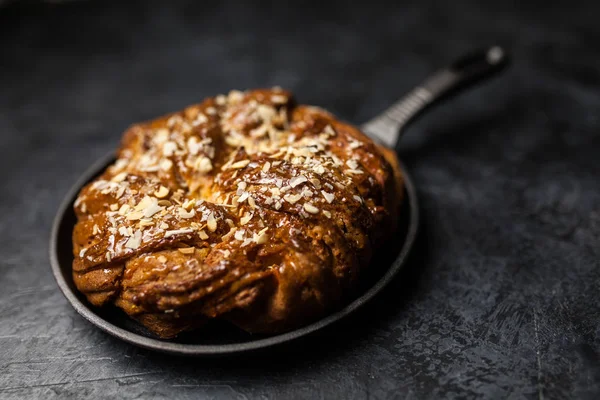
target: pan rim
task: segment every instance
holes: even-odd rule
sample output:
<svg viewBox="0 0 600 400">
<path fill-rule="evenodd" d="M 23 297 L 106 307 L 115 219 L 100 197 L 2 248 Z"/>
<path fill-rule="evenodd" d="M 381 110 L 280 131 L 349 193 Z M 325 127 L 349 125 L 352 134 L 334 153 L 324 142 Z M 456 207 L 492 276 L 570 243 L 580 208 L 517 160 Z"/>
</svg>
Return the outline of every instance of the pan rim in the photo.
<svg viewBox="0 0 600 400">
<path fill-rule="evenodd" d="M 283 344 L 311 334 L 333 324 L 351 314 L 367 303 L 388 285 L 404 266 L 417 237 L 419 227 L 420 217 L 416 188 L 403 163 L 400 162 L 400 168 L 403 178 L 409 210 L 409 221 L 405 237 L 400 251 L 385 273 L 370 287 L 362 294 L 342 308 L 310 324 L 292 331 L 242 343 L 220 344 L 189 344 L 169 342 L 147 337 L 119 327 L 104 319 L 93 311 L 73 293 L 67 282 L 60 266 L 58 252 L 59 232 L 62 221 L 67 211 L 72 205 L 74 199 L 83 185 L 105 168 L 108 163 L 115 158 L 114 152 L 110 152 L 95 162 L 81 175 L 62 200 L 52 225 L 49 249 L 52 272 L 60 290 L 76 312 L 88 321 L 105 332 L 126 342 L 143 348 L 173 355 L 196 356 L 225 355 L 249 352 Z"/>
</svg>

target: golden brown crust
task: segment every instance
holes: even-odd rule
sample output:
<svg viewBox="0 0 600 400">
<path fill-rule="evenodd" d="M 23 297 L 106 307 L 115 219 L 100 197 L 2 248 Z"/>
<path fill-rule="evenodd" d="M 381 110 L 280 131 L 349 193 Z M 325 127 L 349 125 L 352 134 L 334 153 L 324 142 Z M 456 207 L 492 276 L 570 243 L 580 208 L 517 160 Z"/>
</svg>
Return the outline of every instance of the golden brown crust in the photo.
<svg viewBox="0 0 600 400">
<path fill-rule="evenodd" d="M 227 96 L 219 96 L 150 122 L 133 125 L 125 132 L 117 161 L 81 191 L 75 205 L 78 221 L 73 232 L 73 275 L 76 286 L 96 306 L 114 304 L 162 338 L 172 337 L 183 331 L 195 329 L 213 317 L 227 320 L 250 332 L 272 333 L 290 329 L 308 322 L 339 306 L 354 286 L 376 250 L 395 228 L 402 190 L 402 179 L 394 152 L 378 146 L 356 128 L 315 107 L 295 106 L 290 93 L 279 89 L 232 92 Z"/>
</svg>

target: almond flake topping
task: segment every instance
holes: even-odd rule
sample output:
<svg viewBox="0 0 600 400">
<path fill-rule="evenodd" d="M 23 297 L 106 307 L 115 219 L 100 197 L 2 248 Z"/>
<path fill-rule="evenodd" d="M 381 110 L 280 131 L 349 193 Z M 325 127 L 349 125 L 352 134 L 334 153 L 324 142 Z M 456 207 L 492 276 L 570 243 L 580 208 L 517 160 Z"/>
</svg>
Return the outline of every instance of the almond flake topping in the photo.
<svg viewBox="0 0 600 400">
<path fill-rule="evenodd" d="M 243 240 L 244 238 L 245 230 L 237 230 L 234 235 L 235 239 L 238 240 Z"/>
<path fill-rule="evenodd" d="M 169 141 L 163 145 L 163 150 L 162 152 L 164 156 L 169 157 L 173 155 L 177 149 L 177 145 L 175 142 Z"/>
<path fill-rule="evenodd" d="M 309 202 L 305 203 L 304 203 L 303 207 L 306 212 L 313 214 L 317 214 L 319 211 L 319 209 Z"/>
<path fill-rule="evenodd" d="M 127 172 L 122 172 L 118 174 L 111 179 L 112 182 L 118 182 L 116 183 L 123 182 L 127 177 Z"/>
<path fill-rule="evenodd" d="M 217 222 L 215 218 L 214 213 L 211 212 L 208 217 L 207 222 L 207 226 L 209 230 L 209 231 L 214 232 L 217 228 Z"/>
<path fill-rule="evenodd" d="M 169 230 L 165 232 L 165 237 L 168 237 L 180 234 L 185 234 L 192 233 L 193 231 L 193 229 L 192 229 L 186 228 L 188 229 L 183 229 Z"/>
<path fill-rule="evenodd" d="M 303 175 L 299 175 L 301 176 L 292 177 L 290 180 L 290 186 L 293 188 L 307 181 L 308 179 Z"/>
<path fill-rule="evenodd" d="M 211 171 L 214 168 L 210 159 L 206 157 L 199 157 L 194 164 L 195 169 L 202 173 L 206 173 Z"/>
<path fill-rule="evenodd" d="M 163 210 L 164 208 L 158 205 L 158 202 L 156 198 L 149 198 L 151 199 L 151 203 L 143 210 L 143 215 L 145 218 L 149 218 L 156 214 L 157 213 Z"/>
<path fill-rule="evenodd" d="M 321 182 L 316 178 L 312 178 L 309 180 L 314 187 L 315 185 L 315 188 L 320 189 L 321 187 Z"/>
<path fill-rule="evenodd" d="M 154 225 L 154 221 L 150 219 L 140 219 L 139 222 L 139 226 L 141 227 L 145 227 Z"/>
<path fill-rule="evenodd" d="M 291 194 L 287 194 L 282 198 L 286 201 L 292 204 L 294 204 L 298 201 L 303 197 L 301 194 L 297 194 L 293 195 Z"/>
<path fill-rule="evenodd" d="M 160 169 L 162 169 L 164 171 L 168 171 L 173 165 L 172 161 L 168 159 L 164 159 L 160 161 Z"/>
<path fill-rule="evenodd" d="M 236 238 L 238 246 L 267 243 L 269 239 L 262 209 L 257 204 L 280 210 L 285 202 L 305 217 L 322 213 L 325 218 L 332 218 L 331 204 L 335 201 L 366 203 L 362 196 L 352 194 L 360 180 L 350 175 L 368 174 L 360 162 L 354 150 L 368 145 L 345 133 L 341 140 L 348 140 L 345 149 L 331 140 L 337 133 L 332 124 L 326 124 L 321 132 L 314 130 L 315 120 L 293 121 L 287 108 L 281 106 L 291 101 L 282 92 L 254 100 L 247 98 L 246 92 L 232 91 L 227 95 L 216 96 L 214 106 L 202 110 L 197 106 L 189 107 L 167 119 L 168 128 L 159 128 L 151 135 L 148 150 L 139 156 L 127 148 L 109 171 L 111 179 L 97 182 L 91 188 L 110 195 L 115 202 L 104 209 L 107 220 L 102 226 L 94 225 L 91 230 L 93 235 L 112 233 L 108 246 L 114 251 L 123 247 L 135 250 L 158 235 L 170 236 L 188 234 L 210 242 L 202 245 L 216 246 L 218 241 Z M 212 130 L 220 127 L 224 136 L 218 140 L 230 146 L 223 151 L 232 152 L 226 160 L 215 158 L 216 144 L 211 145 Z M 200 204 L 205 200 L 194 199 L 190 196 L 206 197 L 210 188 L 209 205 L 228 209 L 223 215 Z M 177 248 L 180 253 L 194 255 L 196 247 Z M 221 170 L 217 175 L 203 176 L 214 170 L 217 159 Z M 149 176 L 136 177 L 140 171 L 156 173 Z M 157 257 L 158 262 L 166 263 L 169 259 L 163 255 Z M 182 189 L 176 191 L 170 182 L 179 184 Z M 109 261 L 116 256 L 110 252 L 105 255 Z M 214 236 L 218 228 L 227 234 Z M 81 249 L 80 256 L 84 257 L 86 249 Z M 140 138 L 148 132 L 139 131 Z M 218 226 L 219 219 L 225 223 Z"/>
<path fill-rule="evenodd" d="M 154 194 L 157 198 L 161 199 L 166 197 L 169 193 L 169 189 L 164 186 L 161 185 L 158 190 L 154 192 Z"/>
<path fill-rule="evenodd" d="M 229 166 L 231 167 L 228 168 L 233 169 L 240 169 L 246 167 L 250 162 L 250 160 L 243 160 L 236 162 Z"/>
<path fill-rule="evenodd" d="M 183 254 L 193 254 L 195 252 L 195 248 L 193 247 L 189 247 L 187 248 L 178 248 L 178 251 L 182 253 Z"/>
<path fill-rule="evenodd" d="M 355 140 L 351 140 L 349 146 L 350 149 L 356 149 L 362 146 L 362 142 L 357 141 Z"/>
<path fill-rule="evenodd" d="M 126 242 L 125 247 L 131 249 L 138 249 L 141 244 L 142 234 L 141 230 L 136 230 L 134 234 L 130 237 L 128 241 Z"/>
<path fill-rule="evenodd" d="M 191 211 L 187 211 L 183 208 L 179 208 L 178 211 L 179 218 L 180 217 L 186 219 L 187 219 L 191 218 L 195 216 L 195 211 L 193 208 Z"/>
<path fill-rule="evenodd" d="M 135 211 L 128 214 L 127 215 L 127 219 L 132 221 L 141 219 L 144 215 L 142 211 Z"/>
<path fill-rule="evenodd" d="M 335 136 L 336 132 L 334 130 L 331 125 L 328 124 L 324 129 L 324 131 L 322 131 L 330 136 Z"/>
<path fill-rule="evenodd" d="M 350 159 L 346 161 L 346 165 L 351 169 L 353 170 L 357 170 L 359 166 L 357 161 L 353 159 Z"/>
<path fill-rule="evenodd" d="M 268 231 L 268 226 L 267 228 L 265 228 L 259 232 L 258 233 L 254 233 L 253 236 L 252 240 L 256 243 L 259 244 L 264 244 L 268 241 L 268 237 L 266 233 L 267 229 Z"/>
<path fill-rule="evenodd" d="M 321 174 L 325 173 L 325 169 L 323 165 L 319 164 L 313 168 L 313 170 L 314 172 L 320 175 L 323 175 Z"/>
<path fill-rule="evenodd" d="M 192 123 L 192 126 L 197 126 L 202 124 L 208 122 L 208 118 L 204 115 L 205 114 L 199 113 Z"/>
<path fill-rule="evenodd" d="M 245 225 L 252 219 L 253 216 L 254 215 L 246 212 L 242 218 L 240 219 L 240 223 L 242 226 Z"/>
<path fill-rule="evenodd" d="M 326 200 L 328 203 L 332 203 L 335 197 L 335 195 L 324 191 L 321 191 L 321 192 L 323 196 Z"/>
<path fill-rule="evenodd" d="M 115 196 L 117 199 L 121 197 L 124 193 L 126 189 L 126 185 L 119 185 L 119 187 Z M 126 181 L 125 183 L 127 183 Z"/>
<path fill-rule="evenodd" d="M 344 171 L 347 173 L 358 175 L 363 174 L 363 171 L 359 170 L 349 169 Z"/>
<path fill-rule="evenodd" d="M 287 97 L 283 95 L 272 95 L 271 97 L 271 101 L 276 104 L 282 104 L 286 103 L 287 99 Z"/>
<path fill-rule="evenodd" d="M 185 210 L 189 210 L 196 205 L 196 201 L 195 199 L 191 199 L 186 201 L 182 204 L 182 206 Z"/>
</svg>

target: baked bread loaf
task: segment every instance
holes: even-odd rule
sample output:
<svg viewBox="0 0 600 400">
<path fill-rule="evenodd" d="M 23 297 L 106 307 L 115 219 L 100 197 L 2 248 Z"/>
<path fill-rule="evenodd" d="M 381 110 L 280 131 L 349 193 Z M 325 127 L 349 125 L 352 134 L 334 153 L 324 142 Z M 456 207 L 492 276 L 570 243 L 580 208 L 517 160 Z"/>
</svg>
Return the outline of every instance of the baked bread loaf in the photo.
<svg viewBox="0 0 600 400">
<path fill-rule="evenodd" d="M 306 324 L 344 304 L 377 250 L 395 229 L 402 195 L 402 179 L 394 152 L 379 146 L 353 126 L 339 121 L 321 108 L 295 105 L 289 92 L 276 88 L 243 92 L 233 91 L 152 121 L 133 125 L 125 132 L 115 163 L 82 189 L 74 205 L 78 221 L 73 230 L 73 281 L 93 306 L 117 306 L 161 338 L 170 338 L 217 318 L 228 321 L 249 332 L 276 333 Z"/>
</svg>

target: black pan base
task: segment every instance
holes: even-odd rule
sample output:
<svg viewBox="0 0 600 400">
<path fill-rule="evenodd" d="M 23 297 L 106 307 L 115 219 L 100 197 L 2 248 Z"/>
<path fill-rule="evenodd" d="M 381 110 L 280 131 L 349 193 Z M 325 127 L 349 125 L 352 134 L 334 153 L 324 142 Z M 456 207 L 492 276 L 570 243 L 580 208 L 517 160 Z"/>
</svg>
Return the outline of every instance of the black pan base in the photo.
<svg viewBox="0 0 600 400">
<path fill-rule="evenodd" d="M 115 308 L 98 309 L 90 305 L 82 294 L 77 291 L 72 278 L 71 271 L 73 258 L 71 235 L 76 219 L 73 209 L 73 203 L 80 189 L 106 168 L 115 159 L 112 153 L 101 159 L 87 170 L 65 197 L 54 220 L 50 241 L 50 256 L 53 273 L 60 289 L 77 312 L 90 322 L 106 332 L 129 343 L 153 350 L 180 355 L 196 356 L 238 353 L 261 349 L 285 343 L 321 330 L 352 313 L 386 287 L 405 264 L 410 250 L 415 242 L 419 223 L 419 212 L 415 187 L 405 168 L 401 165 L 405 181 L 405 197 L 400 218 L 401 226 L 394 238 L 390 239 L 389 251 L 383 252 L 372 264 L 369 274 L 362 279 L 362 283 L 349 304 L 324 318 L 304 327 L 282 334 L 269 336 L 251 335 L 233 326 L 222 323 L 214 323 L 199 331 L 181 335 L 175 339 L 167 341 L 158 339 L 144 328 L 132 320 L 120 310 Z"/>
</svg>

